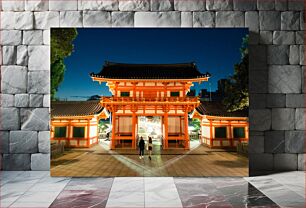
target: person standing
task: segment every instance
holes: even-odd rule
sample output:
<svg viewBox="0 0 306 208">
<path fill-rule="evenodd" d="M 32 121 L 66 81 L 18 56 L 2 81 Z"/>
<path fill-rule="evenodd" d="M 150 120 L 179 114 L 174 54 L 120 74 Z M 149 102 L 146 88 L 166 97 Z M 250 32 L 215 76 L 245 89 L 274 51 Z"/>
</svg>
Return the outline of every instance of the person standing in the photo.
<svg viewBox="0 0 306 208">
<path fill-rule="evenodd" d="M 141 135 L 140 140 L 138 144 L 139 150 L 139 158 L 142 159 L 144 155 L 144 153 L 145 143 L 143 138 Z"/>
<path fill-rule="evenodd" d="M 148 146 L 149 155 L 149 159 L 151 160 L 151 156 L 153 148 L 152 139 L 153 138 L 149 137 Z"/>
</svg>

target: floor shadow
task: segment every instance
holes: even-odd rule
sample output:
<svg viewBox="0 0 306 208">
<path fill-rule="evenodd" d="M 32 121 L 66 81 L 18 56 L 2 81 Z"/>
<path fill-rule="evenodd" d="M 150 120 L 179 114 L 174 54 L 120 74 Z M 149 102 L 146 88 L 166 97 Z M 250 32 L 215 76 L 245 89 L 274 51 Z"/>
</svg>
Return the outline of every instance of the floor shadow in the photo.
<svg viewBox="0 0 306 208">
<path fill-rule="evenodd" d="M 214 161 L 213 164 L 224 167 L 235 168 L 247 168 L 248 166 L 244 164 L 240 163 L 235 162 L 237 163 L 232 162 L 234 161 L 230 161 L 222 160 L 224 161 L 219 160 L 218 161 Z"/>
</svg>

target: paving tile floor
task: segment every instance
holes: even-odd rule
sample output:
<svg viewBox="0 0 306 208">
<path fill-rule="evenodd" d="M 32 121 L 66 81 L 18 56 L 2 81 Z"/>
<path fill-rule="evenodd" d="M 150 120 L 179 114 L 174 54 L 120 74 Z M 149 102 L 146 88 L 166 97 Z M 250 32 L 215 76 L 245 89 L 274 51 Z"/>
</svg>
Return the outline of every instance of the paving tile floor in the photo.
<svg viewBox="0 0 306 208">
<path fill-rule="evenodd" d="M 268 208 L 285 207 L 300 208 L 305 207 L 305 172 L 290 172 L 254 177 L 104 177 L 82 178 L 58 177 L 50 177 L 49 172 L 35 171 L 30 172 L 24 171 L 3 171 L 1 174 L 1 207 L 17 207 L 21 208 L 25 207 L 38 208 L 48 207 L 57 208 L 85 208 L 89 207 L 124 208 L 144 207 L 151 208 L 181 208 L 226 207 L 230 208 L 255 207 Z"/>
<path fill-rule="evenodd" d="M 161 177 L 173 176 L 177 177 L 184 176 L 248 176 L 248 158 L 244 156 L 240 155 L 235 152 L 230 152 L 220 149 L 210 149 L 202 145 L 194 146 L 190 151 L 174 149 L 159 151 L 155 151 L 150 161 L 147 154 L 144 159 L 139 159 L 137 150 L 109 150 L 107 146 L 99 144 L 89 149 L 73 149 L 67 152 L 62 156 L 51 161 L 51 176 L 94 177 L 100 176 L 104 177 L 129 176 L 163 176 Z"/>
</svg>

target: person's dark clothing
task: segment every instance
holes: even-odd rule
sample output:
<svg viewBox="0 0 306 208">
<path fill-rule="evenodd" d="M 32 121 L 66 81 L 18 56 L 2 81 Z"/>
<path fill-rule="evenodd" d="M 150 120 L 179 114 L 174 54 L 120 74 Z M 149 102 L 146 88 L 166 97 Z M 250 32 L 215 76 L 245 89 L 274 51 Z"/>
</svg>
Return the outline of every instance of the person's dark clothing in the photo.
<svg viewBox="0 0 306 208">
<path fill-rule="evenodd" d="M 145 155 L 144 154 L 145 143 L 143 139 L 142 138 L 139 142 L 139 145 L 138 143 L 140 152 L 139 155 L 141 156 Z"/>
</svg>

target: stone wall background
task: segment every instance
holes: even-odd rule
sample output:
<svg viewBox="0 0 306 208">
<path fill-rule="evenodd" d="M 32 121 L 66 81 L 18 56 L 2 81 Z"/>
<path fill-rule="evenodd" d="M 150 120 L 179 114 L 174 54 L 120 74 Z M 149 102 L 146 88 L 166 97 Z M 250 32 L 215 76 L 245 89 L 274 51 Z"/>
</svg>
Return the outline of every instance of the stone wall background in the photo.
<svg viewBox="0 0 306 208">
<path fill-rule="evenodd" d="M 305 170 L 304 161 L 305 152 L 304 143 L 305 135 L 304 64 L 304 0 L 124 0 L 1 0 L 1 49 L 2 53 L 1 68 L 1 93 L 0 156 L 3 170 L 46 170 L 50 169 L 49 120 L 49 109 L 50 105 L 49 94 L 50 74 L 49 63 L 50 27 L 248 27 L 250 31 L 250 76 L 249 80 L 250 96 L 250 155 L 250 175 L 260 174 L 268 171 Z"/>
</svg>

